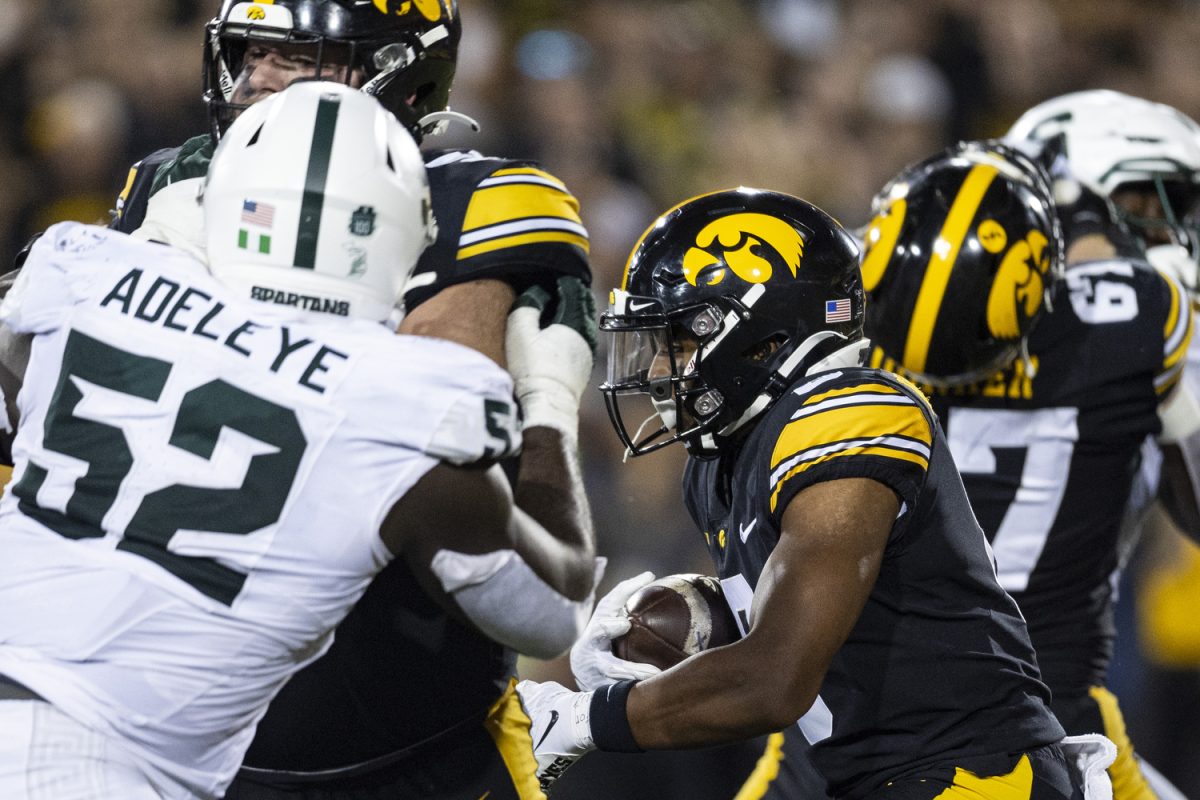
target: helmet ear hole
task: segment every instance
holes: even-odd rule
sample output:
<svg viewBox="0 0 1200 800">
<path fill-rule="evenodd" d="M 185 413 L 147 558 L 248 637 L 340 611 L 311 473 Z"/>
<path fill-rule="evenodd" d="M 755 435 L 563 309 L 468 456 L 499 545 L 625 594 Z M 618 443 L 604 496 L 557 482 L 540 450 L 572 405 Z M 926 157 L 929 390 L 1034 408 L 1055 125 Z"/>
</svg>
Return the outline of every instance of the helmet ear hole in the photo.
<svg viewBox="0 0 1200 800">
<path fill-rule="evenodd" d="M 761 363 L 766 361 L 787 342 L 787 336 L 782 332 L 777 332 L 760 340 L 743 351 L 740 357 L 755 363 Z"/>
</svg>

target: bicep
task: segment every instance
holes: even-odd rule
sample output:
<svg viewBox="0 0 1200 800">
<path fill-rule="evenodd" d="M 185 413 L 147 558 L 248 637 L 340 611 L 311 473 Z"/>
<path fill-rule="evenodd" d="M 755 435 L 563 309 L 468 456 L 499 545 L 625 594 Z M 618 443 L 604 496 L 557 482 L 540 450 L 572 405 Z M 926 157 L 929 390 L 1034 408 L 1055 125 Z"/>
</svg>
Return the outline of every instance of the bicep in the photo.
<svg viewBox="0 0 1200 800">
<path fill-rule="evenodd" d="M 507 317 L 516 296 L 514 289 L 502 280 L 482 279 L 446 287 L 406 315 L 399 326 L 400 333 L 442 338 L 477 350 L 501 366 L 506 366 L 504 346 Z"/>
<path fill-rule="evenodd" d="M 898 496 L 887 486 L 869 478 L 846 478 L 814 484 L 795 495 L 782 515 L 780 539 L 767 562 L 756 586 L 749 639 L 761 639 L 781 670 L 800 659 L 818 668 L 804 673 L 819 684 L 826 668 L 853 628 L 875 584 L 889 536 L 900 507 Z"/>
<path fill-rule="evenodd" d="M 380 532 L 384 542 L 394 555 L 402 555 L 414 566 L 427 566 L 438 550 L 451 550 L 468 554 L 477 554 L 512 548 L 512 494 L 507 480 L 499 467 L 456 466 L 443 462 L 434 466 L 393 506 L 386 518 Z"/>
</svg>

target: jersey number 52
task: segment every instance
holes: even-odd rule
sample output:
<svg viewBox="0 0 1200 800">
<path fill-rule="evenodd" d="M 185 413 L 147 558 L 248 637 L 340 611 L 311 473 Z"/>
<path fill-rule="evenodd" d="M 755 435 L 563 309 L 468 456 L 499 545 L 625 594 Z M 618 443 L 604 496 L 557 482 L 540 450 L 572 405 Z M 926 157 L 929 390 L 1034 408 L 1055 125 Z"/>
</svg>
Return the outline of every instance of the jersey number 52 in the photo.
<svg viewBox="0 0 1200 800">
<path fill-rule="evenodd" d="M 175 484 L 145 494 L 123 528 L 117 549 L 149 559 L 204 594 L 230 606 L 244 584 L 246 574 L 210 558 L 176 554 L 168 546 L 179 530 L 245 535 L 279 521 L 307 444 L 295 412 L 216 378 L 185 393 L 179 405 L 168 445 L 203 459 L 211 459 L 224 428 L 235 430 L 261 443 L 250 456 L 242 485 L 234 489 Z M 68 456 L 87 467 L 76 479 L 61 512 L 37 500 L 53 468 L 32 458 L 12 490 L 22 512 L 65 537 L 77 539 L 105 537 L 104 519 L 118 498 L 122 483 L 135 464 L 124 429 L 77 413 L 84 396 L 80 381 L 151 403 L 159 400 L 172 368 L 170 362 L 121 350 L 73 329 L 68 335 L 59 376 L 46 414 L 42 446 L 47 452 Z"/>
</svg>

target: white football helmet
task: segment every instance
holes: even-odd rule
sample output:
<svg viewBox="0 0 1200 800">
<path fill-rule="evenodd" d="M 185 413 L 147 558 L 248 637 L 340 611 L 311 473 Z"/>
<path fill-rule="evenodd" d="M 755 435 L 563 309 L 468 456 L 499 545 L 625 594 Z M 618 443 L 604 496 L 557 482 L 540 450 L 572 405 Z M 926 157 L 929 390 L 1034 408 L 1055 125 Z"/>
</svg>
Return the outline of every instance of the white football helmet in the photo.
<svg viewBox="0 0 1200 800">
<path fill-rule="evenodd" d="M 1200 227 L 1195 216 L 1200 196 L 1200 125 L 1173 107 L 1110 90 L 1072 92 L 1046 101 L 1026 111 L 1005 135 L 1010 141 L 1038 143 L 1052 150 L 1049 155 L 1063 159 L 1070 176 L 1091 191 L 1108 200 L 1118 189 L 1137 187 L 1156 193 L 1163 209 L 1163 218 L 1138 217 L 1114 207 L 1118 216 L 1143 243 L 1152 262 L 1177 274 L 1191 288 L 1197 288 L 1197 257 L 1200 253 Z M 1054 169 L 1060 201 L 1070 201 L 1061 185 L 1062 173 Z M 1164 237 L 1172 244 L 1162 244 Z"/>
<path fill-rule="evenodd" d="M 221 139 L 207 176 L 203 197 L 209 265 L 215 277 L 257 301 L 294 306 L 311 312 L 397 323 L 403 294 L 421 252 L 437 235 L 423 159 L 411 134 L 372 97 L 339 83 L 301 82 L 245 110 Z"/>
</svg>

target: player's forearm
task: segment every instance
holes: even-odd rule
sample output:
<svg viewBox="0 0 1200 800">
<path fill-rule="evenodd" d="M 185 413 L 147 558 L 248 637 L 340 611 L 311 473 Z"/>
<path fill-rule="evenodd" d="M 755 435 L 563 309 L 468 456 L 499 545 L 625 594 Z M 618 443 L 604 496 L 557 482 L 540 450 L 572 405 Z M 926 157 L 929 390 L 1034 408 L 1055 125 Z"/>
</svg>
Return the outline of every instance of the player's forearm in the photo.
<svg viewBox="0 0 1200 800">
<path fill-rule="evenodd" d="M 585 493 L 574 443 L 558 431 L 545 427 L 534 427 L 524 430 L 524 442 L 517 483 L 514 492 L 517 508 L 538 524 L 524 527 L 516 549 L 530 566 L 554 588 L 573 600 L 582 600 L 594 589 L 595 543 L 590 510 Z"/>
<path fill-rule="evenodd" d="M 630 694 L 627 708 L 631 730 L 639 746 L 645 749 L 669 749 L 707 746 L 738 741 L 781 730 L 796 721 L 812 705 L 820 681 L 804 675 L 803 665 L 795 664 L 772 670 L 761 668 L 765 662 L 756 655 L 744 651 L 756 649 L 753 642 L 743 640 L 736 644 L 698 654 L 664 673 L 637 684 Z"/>
</svg>

